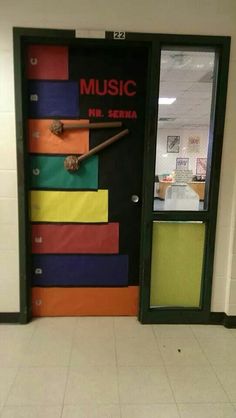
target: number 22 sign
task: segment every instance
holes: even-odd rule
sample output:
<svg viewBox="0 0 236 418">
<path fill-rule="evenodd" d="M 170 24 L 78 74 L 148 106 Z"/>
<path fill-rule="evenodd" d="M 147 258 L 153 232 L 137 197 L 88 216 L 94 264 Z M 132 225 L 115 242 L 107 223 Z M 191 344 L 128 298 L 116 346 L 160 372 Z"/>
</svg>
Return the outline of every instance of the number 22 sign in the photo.
<svg viewBox="0 0 236 418">
<path fill-rule="evenodd" d="M 116 31 L 114 32 L 113 33 L 113 39 L 125 40 L 126 36 L 125 32 L 121 31 Z"/>
</svg>

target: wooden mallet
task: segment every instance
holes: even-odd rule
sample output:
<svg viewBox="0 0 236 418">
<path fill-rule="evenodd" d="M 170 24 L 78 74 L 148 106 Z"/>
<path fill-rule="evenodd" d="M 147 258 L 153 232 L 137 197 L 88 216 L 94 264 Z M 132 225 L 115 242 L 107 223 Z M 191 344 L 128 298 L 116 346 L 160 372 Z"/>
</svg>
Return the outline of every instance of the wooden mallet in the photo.
<svg viewBox="0 0 236 418">
<path fill-rule="evenodd" d="M 94 129 L 113 128 L 120 127 L 122 126 L 122 122 L 118 121 L 119 122 L 106 122 L 86 123 L 66 123 L 68 124 L 63 123 L 59 120 L 53 120 L 52 124 L 49 127 L 49 129 L 53 134 L 58 135 L 62 134 L 64 131 L 74 129 Z"/>
<path fill-rule="evenodd" d="M 126 129 L 111 137 L 92 149 L 88 152 L 87 153 L 80 156 L 73 155 L 66 157 L 64 161 L 64 165 L 65 169 L 72 172 L 78 170 L 81 162 L 91 156 L 98 152 L 107 147 L 121 138 L 125 136 L 129 133 L 129 129 Z"/>
</svg>

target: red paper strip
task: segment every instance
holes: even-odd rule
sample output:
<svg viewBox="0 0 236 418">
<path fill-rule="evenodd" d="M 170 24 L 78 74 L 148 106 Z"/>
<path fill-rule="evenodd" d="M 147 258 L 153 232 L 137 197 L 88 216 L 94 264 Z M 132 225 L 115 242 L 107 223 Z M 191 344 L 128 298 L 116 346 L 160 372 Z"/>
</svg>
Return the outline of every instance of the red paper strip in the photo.
<svg viewBox="0 0 236 418">
<path fill-rule="evenodd" d="M 36 224 L 32 225 L 32 253 L 39 254 L 44 254 L 48 253 L 57 254 L 61 253 L 68 254 L 78 253 L 83 254 L 91 254 L 95 253 L 100 254 L 105 253 L 109 254 L 113 253 L 117 254 L 119 250 L 119 223 L 109 223 L 107 224 L 57 224 L 59 225 L 51 224 Z"/>
<path fill-rule="evenodd" d="M 68 48 L 65 46 L 43 45 L 29 45 L 27 53 L 27 75 L 29 79 L 48 80 L 68 80 Z"/>
</svg>

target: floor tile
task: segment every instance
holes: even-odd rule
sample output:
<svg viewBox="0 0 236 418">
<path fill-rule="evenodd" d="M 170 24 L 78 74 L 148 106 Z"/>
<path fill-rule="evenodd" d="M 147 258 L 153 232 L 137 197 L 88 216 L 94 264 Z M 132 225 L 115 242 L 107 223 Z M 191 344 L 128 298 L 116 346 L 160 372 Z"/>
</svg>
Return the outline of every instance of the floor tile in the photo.
<svg viewBox="0 0 236 418">
<path fill-rule="evenodd" d="M 44 367 L 53 366 L 64 367 L 69 365 L 70 354 L 72 345 L 72 341 L 76 324 L 76 318 L 40 318 L 36 320 L 36 329 L 31 339 L 21 363 L 23 366 L 34 367 Z"/>
<path fill-rule="evenodd" d="M 136 317 L 115 317 L 114 320 L 114 326 L 116 338 L 138 338 L 143 339 L 150 338 L 154 335 L 152 325 L 144 325 L 139 322 Z"/>
<path fill-rule="evenodd" d="M 19 369 L 15 380 L 8 397 L 6 405 L 10 406 L 23 406 L 40 405 L 57 406 L 62 404 L 64 395 L 67 375 L 67 368 L 60 368 L 52 367 L 50 368 L 23 368 Z"/>
<path fill-rule="evenodd" d="M 66 336 L 53 335 L 53 333 L 44 333 L 36 331 L 32 338 L 30 343 L 24 356 L 22 360 L 22 366 L 35 367 L 60 366 L 68 366 L 69 362 L 72 344 L 72 338 Z"/>
<path fill-rule="evenodd" d="M 2 342 L 2 338 L 18 338 L 18 341 L 23 340 L 21 341 L 29 340 L 31 337 L 36 328 L 36 322 L 38 321 L 33 320 L 33 321 L 25 325 L 17 324 L 1 324 L 0 327 L 0 337 Z"/>
<path fill-rule="evenodd" d="M 232 367 L 231 365 L 216 365 L 215 364 L 214 369 L 221 383 L 229 397 L 231 402 L 236 402 L 236 367 Z"/>
<path fill-rule="evenodd" d="M 236 412 L 234 408 L 231 404 L 227 403 L 228 404 L 220 404 L 215 403 L 211 404 L 178 404 L 180 414 L 181 418 L 232 418 L 236 418 Z"/>
<path fill-rule="evenodd" d="M 163 364 L 163 360 L 155 339 L 148 340 L 148 338 L 141 340 L 139 336 L 139 338 L 121 338 L 117 339 L 116 343 L 117 361 L 119 366 L 152 366 Z"/>
<path fill-rule="evenodd" d="M 19 342 L 17 338 L 13 338 L 5 340 L 1 339 L 0 350 L 0 368 L 3 367 L 19 367 L 25 354 L 27 350 L 28 344 L 24 341 L 20 341 Z"/>
<path fill-rule="evenodd" d="M 228 329 L 228 333 L 229 331 L 231 335 L 235 338 L 236 338 L 236 328 L 232 329 Z"/>
<path fill-rule="evenodd" d="M 80 337 L 76 336 L 73 342 L 71 355 L 70 366 L 75 367 L 86 364 L 89 365 L 102 365 L 107 366 L 111 365 L 115 366 L 116 362 L 115 349 L 115 342 L 113 338 L 109 339 L 108 338 Z"/>
<path fill-rule="evenodd" d="M 70 368 L 69 373 L 67 386 L 64 401 L 66 405 L 91 404 L 117 404 L 119 401 L 118 394 L 117 375 L 116 368 L 111 366 L 107 366 L 95 365 L 97 366 L 84 365 L 84 367 Z"/>
<path fill-rule="evenodd" d="M 190 326 L 188 325 L 153 325 L 153 329 L 157 338 L 159 339 L 166 338 L 191 338 L 191 340 L 194 336 Z"/>
<path fill-rule="evenodd" d="M 27 350 L 28 345 L 35 331 L 35 326 L 34 321 L 32 324 L 24 325 L 1 325 L 0 328 L 0 367 L 17 367 L 21 364 L 23 356 Z"/>
<path fill-rule="evenodd" d="M 63 418 L 121 418 L 120 411 L 120 407 L 117 405 L 97 405 L 93 406 L 89 405 L 81 405 L 79 406 L 64 406 L 62 417 Z"/>
<path fill-rule="evenodd" d="M 178 410 L 177 409 L 176 405 L 172 404 L 156 404 L 154 405 L 122 405 L 121 410 L 121 417 L 124 418 L 175 418 L 179 418 Z"/>
<path fill-rule="evenodd" d="M 168 373 L 171 385 L 177 402 L 187 403 L 188 402 L 213 402 L 230 402 L 226 395 L 217 378 L 210 366 L 184 366 L 186 365 L 173 366 L 175 365 L 167 366 Z"/>
<path fill-rule="evenodd" d="M 195 336 L 199 339 L 209 338 L 213 339 L 218 338 L 227 338 L 231 336 L 230 330 L 220 325 L 191 325 L 192 332 L 193 332 Z"/>
<path fill-rule="evenodd" d="M 75 317 L 50 317 L 48 318 L 37 318 L 36 321 L 36 328 L 38 332 L 43 334 L 46 335 L 51 335 L 60 336 L 64 335 L 66 337 L 73 335 L 77 322 L 77 318 Z"/>
<path fill-rule="evenodd" d="M 229 330 L 221 326 L 189 325 L 141 325 L 135 317 L 83 317 L 73 318 L 39 318 L 26 325 L 0 325 L 0 418 L 169 418 L 236 418 L 236 330 Z M 178 403 L 178 409 L 175 403 L 175 398 Z M 65 404 L 62 412 L 63 399 Z"/>
<path fill-rule="evenodd" d="M 159 341 L 159 347 L 164 360 L 164 363 L 170 365 L 176 365 L 180 364 L 189 365 L 209 365 L 208 361 L 197 341 L 193 339 L 189 338 L 164 338 Z"/>
<path fill-rule="evenodd" d="M 0 370 L 0 408 L 3 406 L 7 398 L 8 394 L 16 376 L 18 368 L 5 368 L 1 367 Z"/>
<path fill-rule="evenodd" d="M 118 371 L 119 391 L 121 404 L 143 404 L 164 402 L 169 403 L 174 402 L 172 392 L 163 366 L 153 366 L 151 367 L 119 367 Z"/>
<path fill-rule="evenodd" d="M 213 338 L 211 339 L 208 338 L 203 340 L 198 340 L 206 356 L 212 365 L 218 365 L 220 364 L 225 365 L 229 365 L 236 366 L 236 339 L 233 338 L 229 341 L 227 336 L 227 339 L 223 338 L 219 338 L 215 340 Z"/>
<path fill-rule="evenodd" d="M 38 406 L 30 407 L 18 407 L 20 406 L 15 407 L 9 406 L 10 407 L 5 407 L 2 412 L 1 418 L 61 418 L 62 408 L 63 407 L 36 407 Z"/>
<path fill-rule="evenodd" d="M 84 339 L 93 337 L 94 338 L 103 338 L 101 339 L 108 338 L 114 338 L 114 319 L 111 317 L 79 317 L 81 318 L 77 318 L 76 328 L 75 333 L 76 337 L 80 337 Z"/>
</svg>

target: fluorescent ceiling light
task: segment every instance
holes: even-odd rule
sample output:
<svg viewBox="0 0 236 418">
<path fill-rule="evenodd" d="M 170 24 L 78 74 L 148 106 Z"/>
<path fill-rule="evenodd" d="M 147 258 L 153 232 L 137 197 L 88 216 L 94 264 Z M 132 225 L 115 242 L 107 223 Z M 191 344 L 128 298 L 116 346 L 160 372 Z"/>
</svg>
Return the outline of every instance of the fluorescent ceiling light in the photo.
<svg viewBox="0 0 236 418">
<path fill-rule="evenodd" d="M 159 98 L 158 101 L 159 104 L 165 104 L 169 105 L 175 102 L 176 100 L 176 98 Z"/>
</svg>

